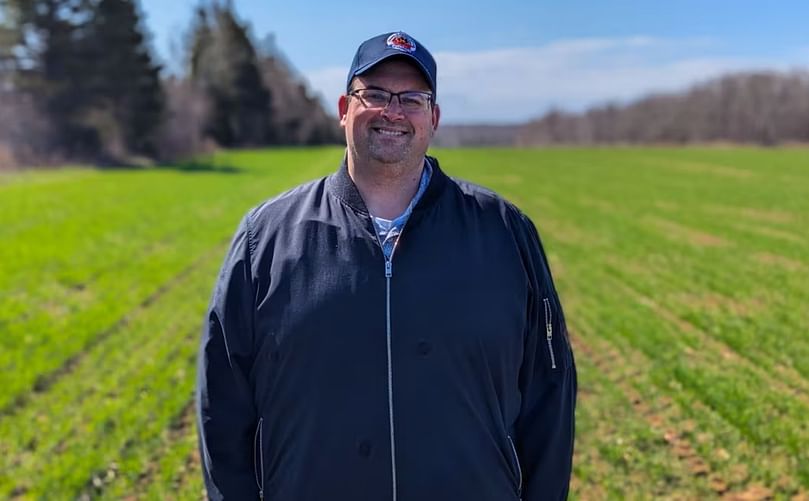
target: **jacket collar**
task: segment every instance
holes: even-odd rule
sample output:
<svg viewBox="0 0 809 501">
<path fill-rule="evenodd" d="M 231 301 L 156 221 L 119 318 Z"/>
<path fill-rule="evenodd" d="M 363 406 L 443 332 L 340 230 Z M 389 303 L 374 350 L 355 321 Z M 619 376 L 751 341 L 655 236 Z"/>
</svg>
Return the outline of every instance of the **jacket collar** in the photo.
<svg viewBox="0 0 809 501">
<path fill-rule="evenodd" d="M 347 157 L 344 156 L 339 169 L 327 178 L 326 189 L 332 194 L 356 211 L 366 214 L 370 213 L 356 186 L 348 173 L 347 164 Z M 412 211 L 419 212 L 432 206 L 437 200 L 445 187 L 448 178 L 444 172 L 440 169 L 438 159 L 426 155 L 426 160 L 434 167 L 426 190 Z"/>
</svg>

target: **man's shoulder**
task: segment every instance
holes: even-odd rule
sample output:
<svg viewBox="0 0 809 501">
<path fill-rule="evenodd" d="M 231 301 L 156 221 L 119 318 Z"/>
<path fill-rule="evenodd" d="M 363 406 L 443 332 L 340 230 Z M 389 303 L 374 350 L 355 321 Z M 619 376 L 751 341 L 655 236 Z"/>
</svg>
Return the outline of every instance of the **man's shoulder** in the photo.
<svg viewBox="0 0 809 501">
<path fill-rule="evenodd" d="M 475 202 L 478 207 L 483 210 L 491 210 L 522 218 L 524 214 L 516 205 L 505 197 L 493 190 L 484 186 L 462 179 L 451 177 L 451 181 L 457 186 L 458 193 L 463 197 Z"/>
<path fill-rule="evenodd" d="M 247 218 L 254 231 L 271 228 L 285 222 L 291 222 L 290 214 L 317 207 L 322 202 L 327 176 L 317 179 L 301 184 L 265 200 L 247 212 Z"/>
</svg>

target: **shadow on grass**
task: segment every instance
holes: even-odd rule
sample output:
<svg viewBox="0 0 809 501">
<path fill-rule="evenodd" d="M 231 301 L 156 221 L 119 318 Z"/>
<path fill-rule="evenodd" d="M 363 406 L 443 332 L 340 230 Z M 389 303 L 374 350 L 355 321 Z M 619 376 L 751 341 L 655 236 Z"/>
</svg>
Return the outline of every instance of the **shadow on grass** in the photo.
<svg viewBox="0 0 809 501">
<path fill-rule="evenodd" d="M 146 172 L 154 170 L 163 171 L 173 171 L 187 173 L 205 173 L 228 174 L 238 174 L 244 172 L 243 168 L 233 166 L 221 163 L 211 159 L 193 159 L 179 162 L 155 164 L 145 162 L 128 162 L 117 160 L 113 160 L 106 162 L 95 162 L 94 167 L 99 170 L 106 171 L 139 170 Z"/>
<path fill-rule="evenodd" d="M 232 174 L 237 174 L 242 173 L 244 169 L 230 165 L 224 165 L 214 161 L 200 160 L 191 160 L 183 162 L 171 164 L 160 164 L 154 168 L 161 170 L 173 170 L 178 172 L 193 173 L 209 173 Z"/>
</svg>

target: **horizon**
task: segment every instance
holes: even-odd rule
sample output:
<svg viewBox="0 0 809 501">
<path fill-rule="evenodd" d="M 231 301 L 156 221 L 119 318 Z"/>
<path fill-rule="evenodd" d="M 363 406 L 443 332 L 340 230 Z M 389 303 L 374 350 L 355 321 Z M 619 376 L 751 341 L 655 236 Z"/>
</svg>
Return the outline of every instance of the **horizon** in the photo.
<svg viewBox="0 0 809 501">
<path fill-rule="evenodd" d="M 234 8 L 241 21 L 247 24 L 256 43 L 271 34 L 277 47 L 320 98 L 328 112 L 335 115 L 337 97 L 342 93 L 347 70 L 357 46 L 364 40 L 385 31 L 404 30 L 431 50 L 438 63 L 438 100 L 442 107 L 442 123 L 454 125 L 473 124 L 514 125 L 538 118 L 554 108 L 571 113 L 607 103 L 625 104 L 655 93 L 681 92 L 696 84 L 730 73 L 769 70 L 785 72 L 809 67 L 809 42 L 801 19 L 809 18 L 809 5 L 792 0 L 779 3 L 779 9 L 761 7 L 760 3 L 717 1 L 708 8 L 693 0 L 671 5 L 653 5 L 633 0 L 610 6 L 579 0 L 560 5 L 535 4 L 523 7 L 517 0 L 472 7 L 456 0 L 436 5 L 420 0 L 414 0 L 404 9 L 360 0 L 349 8 L 324 2 L 282 6 L 273 1 L 234 0 Z M 155 53 L 170 72 L 180 72 L 184 38 L 197 0 L 180 0 L 167 4 L 158 0 L 139 1 Z"/>
</svg>

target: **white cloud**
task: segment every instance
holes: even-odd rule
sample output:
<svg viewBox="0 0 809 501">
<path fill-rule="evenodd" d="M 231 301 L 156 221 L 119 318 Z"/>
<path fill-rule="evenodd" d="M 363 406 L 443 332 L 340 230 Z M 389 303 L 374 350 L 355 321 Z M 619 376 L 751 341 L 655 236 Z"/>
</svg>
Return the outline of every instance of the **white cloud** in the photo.
<svg viewBox="0 0 809 501">
<path fill-rule="evenodd" d="M 627 38 L 588 38 L 556 41 L 539 47 L 516 48 L 471 52 L 435 52 L 439 73 L 438 95 L 445 123 L 492 122 L 517 122 L 537 117 L 552 107 L 574 110 L 609 101 L 631 100 L 652 92 L 681 90 L 692 84 L 730 71 L 765 68 L 787 69 L 806 59 L 793 56 L 781 63 L 738 56 L 709 55 L 717 43 L 707 38 L 676 40 L 638 36 Z M 345 85 L 346 68 L 333 67 L 310 72 L 306 75 L 313 88 L 322 93 L 332 110 Z"/>
</svg>

